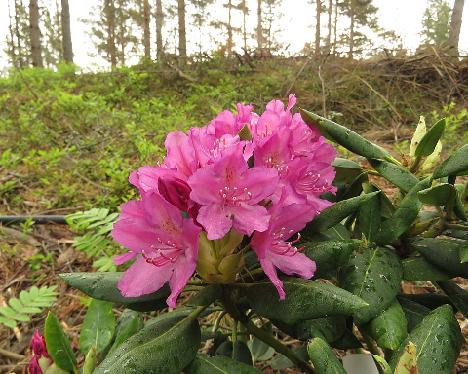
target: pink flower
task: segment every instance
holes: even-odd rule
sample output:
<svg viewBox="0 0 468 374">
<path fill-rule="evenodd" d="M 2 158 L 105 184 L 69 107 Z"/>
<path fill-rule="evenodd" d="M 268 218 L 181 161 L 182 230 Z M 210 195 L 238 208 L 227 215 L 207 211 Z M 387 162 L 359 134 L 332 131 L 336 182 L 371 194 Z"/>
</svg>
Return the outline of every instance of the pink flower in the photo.
<svg viewBox="0 0 468 374">
<path fill-rule="evenodd" d="M 136 261 L 125 273 L 118 283 L 119 289 L 124 296 L 129 297 L 139 296 L 157 291 L 168 281 L 172 292 L 166 302 L 171 307 L 175 307 L 177 297 L 195 270 L 198 251 L 198 239 L 201 229 L 190 219 L 183 217 L 180 210 L 169 203 L 156 192 L 148 192 L 138 201 L 130 201 L 122 206 L 122 212 L 118 221 L 114 225 L 112 235 L 115 240 L 127 248 L 129 252 L 116 258 L 115 262 L 119 265 L 137 256 Z"/>
<path fill-rule="evenodd" d="M 208 239 L 212 240 L 221 238 L 233 227 L 239 232 L 250 236 L 255 230 L 261 232 L 268 228 L 269 215 L 266 208 L 258 204 L 272 195 L 278 182 L 278 176 L 276 170 L 262 167 L 249 168 L 244 158 L 242 143 L 228 149 L 220 159 L 202 169 L 197 170 L 189 179 L 188 183 L 192 190 L 190 195 L 191 199 L 201 205 L 197 221 L 206 229 Z"/>
<path fill-rule="evenodd" d="M 187 178 L 182 174 L 175 169 L 169 168 L 164 165 L 156 167 L 148 166 L 144 166 L 135 171 L 131 172 L 129 178 L 129 182 L 133 185 L 138 188 L 140 194 L 150 191 L 158 191 L 158 180 L 161 178 L 179 179 L 184 180 Z"/>
<path fill-rule="evenodd" d="M 295 233 L 303 229 L 307 223 L 314 217 L 315 213 L 314 209 L 306 205 L 296 204 L 288 205 L 284 205 L 284 201 L 287 193 L 284 189 L 282 197 L 278 203 L 273 205 L 269 211 L 271 215 L 269 226 L 267 231 L 261 232 L 255 232 L 251 241 L 252 247 L 256 253 L 262 267 L 265 273 L 275 286 L 279 294 L 281 300 L 285 299 L 285 293 L 283 288 L 283 284 L 277 275 L 276 268 L 280 269 L 284 273 L 288 275 L 295 274 L 305 279 L 309 279 L 314 275 L 316 268 L 316 263 L 303 254 L 293 245 L 298 239 L 291 242 L 287 242 Z"/>
<path fill-rule="evenodd" d="M 165 165 L 176 170 L 187 178 L 198 168 L 198 164 L 193 146 L 188 135 L 180 131 L 175 131 L 168 134 L 165 142 L 165 146 L 167 150 L 167 155 L 165 159 Z"/>
<path fill-rule="evenodd" d="M 52 364 L 52 360 L 51 360 L 47 350 L 45 341 L 44 337 L 43 337 L 36 328 L 33 335 L 30 343 L 30 347 L 32 354 L 28 367 L 28 372 L 31 374 L 42 374 L 44 369 Z M 39 362 L 41 359 L 41 363 Z"/>
</svg>

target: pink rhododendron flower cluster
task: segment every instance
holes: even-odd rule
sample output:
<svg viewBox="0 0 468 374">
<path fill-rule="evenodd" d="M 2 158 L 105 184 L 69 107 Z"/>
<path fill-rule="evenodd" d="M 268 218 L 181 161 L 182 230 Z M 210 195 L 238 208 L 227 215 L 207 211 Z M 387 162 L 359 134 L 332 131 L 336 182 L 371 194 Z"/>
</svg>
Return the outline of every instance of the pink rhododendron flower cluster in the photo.
<svg viewBox="0 0 468 374">
<path fill-rule="evenodd" d="M 141 199 L 123 204 L 121 215 L 113 230 L 114 239 L 127 248 L 128 252 L 116 258 L 115 263 L 121 264 L 132 259 L 137 259 L 121 279 L 118 286 L 123 296 L 132 297 L 154 292 L 169 282 L 171 293 L 167 301 L 169 306 L 175 307 L 177 297 L 196 269 L 200 233 L 204 231 L 209 240 L 221 239 L 232 230 L 245 236 L 244 241 L 249 240 L 265 273 L 275 285 L 282 300 L 286 297 L 276 269 L 288 275 L 295 274 L 308 280 L 315 272 L 315 262 L 308 258 L 294 245 L 298 239 L 297 233 L 322 210 L 332 203 L 319 197 L 326 192 L 336 192 L 332 184 L 335 173 L 331 165 L 336 153 L 315 128 L 307 126 L 299 114 L 290 112 L 297 99 L 291 94 L 287 108 L 280 99 L 271 101 L 261 115 L 254 114 L 252 105 L 237 104 L 237 114 L 225 110 L 205 127 L 191 129 L 187 132 L 176 131 L 169 134 L 165 143 L 167 155 L 162 165 L 142 167 L 130 175 L 129 181 L 139 189 Z"/>
<path fill-rule="evenodd" d="M 30 349 L 32 353 L 32 357 L 31 358 L 28 366 L 28 370 L 29 374 L 42 374 L 44 369 L 48 368 L 52 364 L 52 360 L 49 355 L 47 350 L 45 341 L 44 337 L 40 334 L 38 330 L 36 329 L 31 339 L 30 345 Z"/>
</svg>

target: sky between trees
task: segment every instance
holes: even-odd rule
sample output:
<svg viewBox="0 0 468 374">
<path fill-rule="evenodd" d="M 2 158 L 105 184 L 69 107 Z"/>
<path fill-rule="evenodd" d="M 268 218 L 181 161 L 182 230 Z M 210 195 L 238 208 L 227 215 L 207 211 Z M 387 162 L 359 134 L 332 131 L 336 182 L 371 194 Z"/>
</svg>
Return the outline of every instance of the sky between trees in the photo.
<svg viewBox="0 0 468 374">
<path fill-rule="evenodd" d="M 428 5 L 428 0 L 373 0 L 373 4 L 377 9 L 376 17 L 379 25 L 382 29 L 395 32 L 400 38 L 389 42 L 383 38 L 369 32 L 373 49 L 385 48 L 391 48 L 393 44 L 401 42 L 404 48 L 413 51 L 422 43 L 421 31 L 423 15 Z M 308 42 L 313 47 L 315 38 L 316 8 L 314 2 L 307 0 L 286 0 L 277 2 L 272 19 L 276 41 L 279 46 L 278 53 L 289 55 L 300 53 Z M 95 43 L 96 38 L 90 36 L 91 24 L 83 22 L 84 19 L 97 20 L 100 16 L 96 7 L 102 1 L 92 0 L 69 0 L 72 38 L 74 54 L 74 62 L 81 67 L 94 70 L 107 67 L 108 63 L 97 50 Z M 194 54 L 198 52 L 201 44 L 204 51 L 210 52 L 221 47 L 224 30 L 211 27 L 212 21 L 227 22 L 228 10 L 222 5 L 228 1 L 216 1 L 206 9 L 210 14 L 201 35 L 194 24 L 193 15 L 197 12 L 194 6 L 187 0 L 186 17 L 187 39 L 187 54 Z M 12 7 L 15 0 L 2 0 L 0 6 L 0 39 L 1 43 L 0 60 L 0 69 L 7 67 L 9 63 L 5 52 L 9 30 L 8 11 L 8 1 Z M 177 21 L 176 14 L 169 14 L 165 8 L 165 20 L 163 30 L 164 41 L 168 53 L 177 54 Z M 257 0 L 246 0 L 249 12 L 246 16 L 247 42 L 248 48 L 256 48 L 255 31 L 257 19 L 256 14 Z M 461 55 L 468 51 L 468 12 L 465 8 L 460 35 L 459 48 Z M 243 13 L 238 11 L 231 11 L 231 22 L 234 28 L 243 28 Z M 126 65 L 138 62 L 142 54 L 140 50 L 127 52 Z M 242 30 L 233 33 L 234 50 L 241 51 L 243 40 Z M 56 9 L 56 3 L 60 4 L 60 0 L 39 0 L 39 6 L 49 8 L 52 14 Z M 344 18 L 338 18 L 337 33 L 343 33 L 348 26 L 349 20 Z M 322 14 L 322 37 L 326 34 L 327 16 L 325 10 Z M 154 33 L 151 34 L 151 55 L 156 58 L 156 45 Z M 142 38 L 142 32 L 138 28 L 131 31 L 137 39 Z M 177 2 L 174 0 L 162 0 L 166 7 Z M 155 30 L 155 17 L 151 17 L 150 31 Z M 150 0 L 151 11 L 154 11 L 154 0 Z M 324 7 L 328 4 L 328 0 L 321 0 Z M 453 0 L 448 0 L 447 4 L 452 8 Z M 22 0 L 27 9 L 28 0 Z"/>
</svg>

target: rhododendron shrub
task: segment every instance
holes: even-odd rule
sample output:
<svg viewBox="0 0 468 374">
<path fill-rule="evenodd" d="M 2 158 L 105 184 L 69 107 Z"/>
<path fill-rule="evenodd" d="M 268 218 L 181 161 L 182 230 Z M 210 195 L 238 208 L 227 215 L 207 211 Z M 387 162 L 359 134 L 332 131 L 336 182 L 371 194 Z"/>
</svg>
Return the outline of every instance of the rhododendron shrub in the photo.
<svg viewBox="0 0 468 374">
<path fill-rule="evenodd" d="M 290 239 L 295 235 L 323 209 L 332 204 L 320 196 L 327 192 L 335 192 L 332 182 L 335 174 L 332 165 L 336 151 L 315 128 L 307 125 L 298 113 L 291 112 L 296 100 L 295 95 L 290 95 L 287 108 L 280 99 L 271 101 L 261 115 L 255 114 L 251 105 L 237 104 L 237 115 L 225 110 L 206 126 L 183 132 L 177 131 L 169 134 L 165 143 L 167 155 L 163 163 L 156 167 L 144 166 L 131 174 L 130 181 L 140 191 L 140 200 L 127 202 L 122 208 L 122 213 L 112 232 L 113 238 L 130 251 L 115 259 L 118 264 L 137 258 L 119 282 L 119 288 L 124 296 L 139 296 L 157 291 L 168 281 L 172 291 L 167 301 L 169 306 L 175 307 L 177 296 L 194 273 L 197 263 L 200 232 L 204 232 L 208 240 L 220 240 L 232 230 L 244 236 L 242 243 L 251 245 L 265 273 L 277 288 L 281 300 L 286 296 L 276 270 L 307 279 L 313 278 L 316 263 L 300 252 L 301 248 L 295 245 L 298 239 Z"/>
<path fill-rule="evenodd" d="M 115 262 L 123 271 L 61 274 L 64 281 L 92 297 L 80 332 L 79 349 L 84 359 L 77 358 L 56 317 L 50 312 L 45 325 L 45 340 L 34 334 L 30 373 L 78 372 L 80 363 L 83 374 L 172 373 L 259 373 L 258 367 L 276 369 L 294 366 L 306 373 L 346 373 L 334 349 L 360 351 L 359 360 L 368 359 L 384 373 L 417 372 L 423 374 L 452 373 L 463 341 L 454 312 L 467 313 L 467 292 L 449 279 L 467 276 L 467 203 L 468 144 L 438 165 L 434 164 L 439 155 L 445 124 L 443 119 L 427 130 L 422 120 L 413 138 L 410 153 L 398 160 L 388 151 L 336 123 L 305 110 L 295 111 L 296 98 L 291 94 L 286 105 L 280 100 L 271 100 L 262 111 L 255 111 L 253 105 L 237 104 L 235 111 L 222 111 L 208 125 L 169 133 L 165 141 L 167 153 L 159 165 L 142 166 L 130 174 L 129 181 L 137 189 L 137 197 L 123 205 L 111 236 L 123 247 Z M 412 296 L 402 282 L 433 282 L 435 292 Z M 354 153 L 353 160 L 339 158 L 331 141 Z M 144 324 L 142 312 L 159 312 Z M 380 187 L 393 184 L 391 199 Z M 126 311 L 113 311 L 113 304 L 126 306 Z M 292 346 L 277 338 L 291 336 Z"/>
</svg>

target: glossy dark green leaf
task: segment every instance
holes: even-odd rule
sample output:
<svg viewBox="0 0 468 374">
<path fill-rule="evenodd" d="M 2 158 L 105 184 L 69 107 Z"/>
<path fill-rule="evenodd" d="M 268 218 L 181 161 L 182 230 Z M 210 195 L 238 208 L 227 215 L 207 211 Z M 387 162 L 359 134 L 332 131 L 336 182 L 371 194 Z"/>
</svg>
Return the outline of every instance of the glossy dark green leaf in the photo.
<svg viewBox="0 0 468 374">
<path fill-rule="evenodd" d="M 444 132 L 446 123 L 445 117 L 434 124 L 424 135 L 417 146 L 415 150 L 415 156 L 420 157 L 426 157 L 433 153 L 435 148 L 437 144 Z"/>
<path fill-rule="evenodd" d="M 335 158 L 332 164 L 336 172 L 335 181 L 350 181 L 362 173 L 362 167 L 357 163 L 348 159 L 339 158 Z"/>
<path fill-rule="evenodd" d="M 301 245 L 304 247 L 303 253 L 308 257 L 316 262 L 317 268 L 315 276 L 319 278 L 328 278 L 335 275 L 338 268 L 347 262 L 352 252 L 360 246 L 362 242 L 355 240 L 348 240 L 344 241 L 327 241 L 316 243 L 306 242 Z"/>
<path fill-rule="evenodd" d="M 94 374 L 127 374 L 131 373 L 146 374 L 177 374 L 193 360 L 198 350 L 201 339 L 199 326 L 196 318 L 191 316 L 181 317 L 179 315 L 169 316 L 174 313 L 169 313 L 163 318 L 157 318 L 123 343 L 99 365 Z"/>
<path fill-rule="evenodd" d="M 331 201 L 340 201 L 345 200 L 359 196 L 363 190 L 363 183 L 368 182 L 368 172 L 364 171 L 348 183 L 339 186 L 335 196 L 333 197 Z"/>
<path fill-rule="evenodd" d="M 143 318 L 141 313 L 135 311 L 129 310 L 125 310 L 118 320 L 116 329 L 115 334 L 115 338 L 113 342 L 112 346 L 109 352 L 113 352 L 117 348 L 125 341 L 136 333 L 143 328 Z"/>
<path fill-rule="evenodd" d="M 463 313 L 464 316 L 468 318 L 468 291 L 462 288 L 455 283 L 451 281 L 441 281 L 437 282 L 438 286 L 444 291 L 459 311 Z"/>
<path fill-rule="evenodd" d="M 453 154 L 434 170 L 433 177 L 435 179 L 445 177 L 451 175 L 466 175 L 468 172 L 468 144 L 465 144 L 460 148 L 453 153 Z"/>
<path fill-rule="evenodd" d="M 409 281 L 432 281 L 447 280 L 451 278 L 448 274 L 445 273 L 437 267 L 433 265 L 422 256 L 415 256 L 402 260 L 403 272 L 403 279 Z"/>
<path fill-rule="evenodd" d="M 288 324 L 274 320 L 275 325 L 290 336 L 300 340 L 307 340 L 315 337 L 319 337 L 330 343 L 339 340 L 346 330 L 346 320 L 344 316 L 331 316 L 327 317 L 307 320 L 300 321 L 293 324 Z"/>
<path fill-rule="evenodd" d="M 416 346 L 417 367 L 419 374 L 447 374 L 451 374 L 460 350 L 463 340 L 458 323 L 454 316 L 450 306 L 444 305 L 431 312 L 421 322 L 409 335 L 402 344 L 397 352 L 392 356 L 390 364 L 394 369 L 410 341 Z"/>
<path fill-rule="evenodd" d="M 380 198 L 381 194 L 379 194 L 374 196 L 366 202 L 359 207 L 357 218 L 357 224 L 356 229 L 365 237 L 367 241 L 372 242 L 379 230 L 381 222 L 381 203 Z M 367 193 L 379 191 L 371 185 L 367 185 L 365 188 L 365 192 Z"/>
<path fill-rule="evenodd" d="M 456 191 L 452 184 L 447 183 L 443 183 L 420 191 L 418 194 L 419 200 L 424 204 L 434 206 L 446 206 L 449 202 L 454 201 L 456 195 Z"/>
<path fill-rule="evenodd" d="M 450 305 L 453 307 L 455 307 L 451 302 L 449 298 L 445 295 L 440 293 L 421 293 L 417 294 L 402 294 L 398 297 L 402 297 L 417 303 L 426 307 L 432 310 L 446 304 Z"/>
<path fill-rule="evenodd" d="M 265 361 L 271 359 L 275 352 L 275 350 L 271 347 L 259 339 L 255 337 L 253 337 L 248 343 L 254 362 Z"/>
<path fill-rule="evenodd" d="M 59 368 L 73 373 L 76 369 L 76 358 L 72 350 L 68 339 L 63 331 L 57 318 L 52 312 L 49 312 L 45 322 L 45 327 L 44 334 L 48 353 Z"/>
<path fill-rule="evenodd" d="M 408 230 L 417 217 L 422 205 L 418 197 L 418 192 L 428 187 L 430 183 L 430 179 L 426 178 L 415 185 L 402 200 L 397 207 L 392 217 L 382 222 L 380 230 L 375 239 L 376 243 L 383 245 L 384 244 L 389 244 L 397 239 Z"/>
<path fill-rule="evenodd" d="M 380 192 L 375 192 L 373 193 L 361 195 L 350 199 L 341 201 L 324 210 L 312 221 L 308 224 L 304 230 L 306 232 L 310 231 L 313 232 L 322 232 L 334 226 L 353 213 L 357 211 L 360 206 L 374 196 Z"/>
<path fill-rule="evenodd" d="M 189 374 L 261 374 L 261 371 L 253 367 L 243 363 L 224 356 L 216 356 L 212 357 L 203 355 L 197 355 L 187 368 L 183 371 Z"/>
<path fill-rule="evenodd" d="M 259 314 L 266 317 L 288 323 L 293 323 L 301 320 L 317 318 L 332 315 L 350 315 L 355 311 L 368 305 L 363 300 L 347 291 L 330 284 L 317 281 L 310 281 L 293 278 L 285 278 L 283 281 L 284 289 L 286 293 L 286 300 L 280 300 L 276 289 L 271 282 L 259 282 L 246 285 L 239 290 L 247 296 L 249 304 Z"/>
<path fill-rule="evenodd" d="M 468 242 L 465 244 L 461 244 L 458 251 L 459 253 L 459 255 L 460 263 L 464 263 L 468 262 Z"/>
<path fill-rule="evenodd" d="M 215 301 L 221 297 L 222 290 L 219 284 L 212 284 L 205 287 L 192 296 L 190 298 L 185 305 L 196 306 L 206 306 L 211 304 Z"/>
<path fill-rule="evenodd" d="M 408 331 L 412 331 L 422 320 L 425 316 L 431 312 L 432 310 L 418 303 L 404 297 L 398 296 L 398 300 L 405 314 L 407 322 L 408 327 Z"/>
<path fill-rule="evenodd" d="M 417 250 L 431 263 L 441 269 L 452 277 L 461 276 L 467 278 L 468 276 L 468 263 L 460 263 L 459 250 L 462 244 L 457 240 L 450 240 L 427 238 L 425 238 L 412 242 L 411 246 Z"/>
<path fill-rule="evenodd" d="M 399 188 L 403 191 L 406 192 L 410 191 L 419 181 L 417 177 L 415 176 L 408 170 L 403 167 L 394 164 L 384 160 L 373 159 L 369 159 L 370 164 L 380 175 Z"/>
<path fill-rule="evenodd" d="M 371 320 L 365 327 L 366 332 L 375 340 L 380 347 L 392 350 L 397 349 L 406 337 L 408 332 L 407 325 L 406 316 L 401 306 L 396 299 L 389 307 L 378 316 Z"/>
<path fill-rule="evenodd" d="M 327 138 L 337 143 L 356 154 L 360 155 L 367 158 L 380 159 L 385 159 L 389 160 L 393 159 L 389 153 L 379 146 L 364 138 L 355 132 L 348 129 L 334 122 L 309 111 L 301 109 L 301 113 L 306 123 L 317 126 L 323 135 Z"/>
<path fill-rule="evenodd" d="M 320 338 L 315 338 L 310 341 L 307 347 L 309 357 L 313 364 L 317 374 L 346 374 L 344 368 L 329 345 L 325 341 Z"/>
<path fill-rule="evenodd" d="M 251 352 L 247 345 L 243 341 L 237 340 L 232 345 L 232 354 L 231 358 L 249 365 L 253 365 L 253 361 Z"/>
<path fill-rule="evenodd" d="M 457 184 L 454 185 L 456 191 L 455 196 L 455 200 L 454 207 L 453 207 L 455 215 L 461 220 L 466 221 L 468 220 L 468 216 L 465 207 L 465 200 L 467 199 L 468 195 L 468 183 L 465 183 L 465 185 Z"/>
<path fill-rule="evenodd" d="M 149 311 L 162 309 L 166 307 L 166 300 L 170 293 L 169 285 L 164 285 L 161 289 L 153 293 L 139 297 L 133 297 L 129 298 L 123 297 L 117 287 L 117 284 L 123 273 L 119 272 L 96 272 L 94 273 L 66 273 L 60 274 L 61 279 L 72 287 L 77 289 L 96 299 L 102 300 L 124 305 L 129 309 L 141 311 Z"/>
<path fill-rule="evenodd" d="M 343 267 L 340 273 L 340 285 L 344 288 L 367 302 L 369 306 L 356 311 L 354 315 L 356 322 L 361 323 L 367 322 L 377 316 L 387 308 L 393 301 L 399 290 L 403 272 L 399 257 L 393 251 L 383 248 L 369 248 L 360 253 L 355 253 L 351 258 L 347 265 Z"/>
<path fill-rule="evenodd" d="M 356 337 L 351 330 L 347 328 L 339 339 L 335 341 L 330 344 L 333 348 L 338 349 L 346 350 L 351 349 L 358 349 L 363 348 L 361 343 Z"/>
<path fill-rule="evenodd" d="M 270 366 L 273 370 L 280 370 L 288 368 L 292 368 L 296 366 L 289 358 L 281 354 L 277 354 L 279 355 L 275 355 L 271 361 Z M 298 347 L 292 348 L 292 350 L 296 355 L 298 357 L 304 361 L 309 361 L 306 345 L 302 345 Z"/>
<path fill-rule="evenodd" d="M 86 355 L 91 348 L 94 347 L 98 353 L 102 352 L 111 342 L 115 330 L 116 322 L 112 307 L 112 303 L 96 299 L 92 299 L 90 303 L 81 328 L 79 343 L 80 351 Z"/>
</svg>

